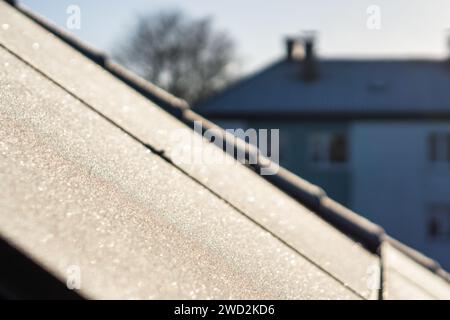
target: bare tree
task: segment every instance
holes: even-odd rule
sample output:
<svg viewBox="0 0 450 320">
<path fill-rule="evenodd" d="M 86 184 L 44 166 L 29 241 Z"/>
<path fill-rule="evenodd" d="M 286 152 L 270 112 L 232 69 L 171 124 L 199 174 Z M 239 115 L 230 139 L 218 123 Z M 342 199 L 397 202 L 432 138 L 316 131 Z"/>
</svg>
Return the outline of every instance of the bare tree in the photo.
<svg viewBox="0 0 450 320">
<path fill-rule="evenodd" d="M 158 13 L 140 17 L 130 37 L 116 50 L 115 57 L 119 63 L 134 71 L 143 77 L 177 96 L 185 99 L 191 103 L 201 101 L 230 82 L 233 77 L 233 72 L 230 67 L 235 60 L 234 42 L 225 32 L 213 30 L 210 18 L 192 19 L 179 11 L 163 11 Z"/>
</svg>

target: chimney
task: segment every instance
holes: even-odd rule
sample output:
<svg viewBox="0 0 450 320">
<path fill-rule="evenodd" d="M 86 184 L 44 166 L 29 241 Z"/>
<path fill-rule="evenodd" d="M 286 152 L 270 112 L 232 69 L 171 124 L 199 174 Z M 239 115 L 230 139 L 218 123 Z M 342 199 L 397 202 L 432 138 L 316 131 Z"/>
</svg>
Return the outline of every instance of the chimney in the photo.
<svg viewBox="0 0 450 320">
<path fill-rule="evenodd" d="M 295 48 L 298 40 L 292 37 L 288 37 L 287 39 L 286 37 L 286 57 L 287 61 L 293 61 L 295 60 L 294 55 Z"/>
<path fill-rule="evenodd" d="M 304 57 L 302 62 L 301 71 L 301 75 L 304 81 L 312 81 L 318 78 L 318 68 L 316 58 L 314 52 L 314 37 L 311 35 L 303 37 L 304 53 Z"/>
<path fill-rule="evenodd" d="M 447 53 L 447 62 L 448 62 L 447 64 L 450 68 L 450 28 L 449 30 L 448 28 L 446 37 Z"/>
</svg>

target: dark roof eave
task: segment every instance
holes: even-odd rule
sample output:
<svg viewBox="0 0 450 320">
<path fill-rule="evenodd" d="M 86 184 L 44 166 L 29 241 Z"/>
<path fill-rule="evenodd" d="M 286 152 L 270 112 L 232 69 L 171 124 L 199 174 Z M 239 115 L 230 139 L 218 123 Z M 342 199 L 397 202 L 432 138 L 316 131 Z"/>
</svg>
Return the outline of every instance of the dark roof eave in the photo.
<svg viewBox="0 0 450 320">
<path fill-rule="evenodd" d="M 3 261 L 8 261 L 8 263 L 0 263 L 0 299 L 16 299 L 63 300 L 80 300 L 86 298 L 79 295 L 76 291 L 68 290 L 67 285 L 55 277 L 42 266 L 37 263 L 18 248 L 9 243 L 6 239 L 0 237 L 0 255 Z"/>
</svg>

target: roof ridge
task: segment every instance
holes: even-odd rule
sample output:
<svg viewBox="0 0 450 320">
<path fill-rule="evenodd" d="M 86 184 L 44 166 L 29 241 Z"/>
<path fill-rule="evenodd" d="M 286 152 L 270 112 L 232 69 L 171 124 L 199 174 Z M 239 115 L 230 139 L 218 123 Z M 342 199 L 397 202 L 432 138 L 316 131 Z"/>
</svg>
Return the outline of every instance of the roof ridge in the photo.
<svg viewBox="0 0 450 320">
<path fill-rule="evenodd" d="M 277 165 L 278 171 L 275 175 L 262 177 L 310 209 L 319 216 L 336 228 L 363 245 L 371 252 L 380 255 L 380 247 L 383 242 L 388 242 L 417 263 L 450 283 L 450 275 L 440 267 L 439 263 L 387 235 L 383 228 L 340 204 L 328 197 L 324 190 Z M 244 154 L 246 159 L 258 159 L 257 164 L 243 164 L 256 171 L 269 167 L 274 163 L 262 155 L 258 148 L 234 137 L 223 129 L 192 110 L 187 102 L 174 96 L 162 89 L 111 61 L 106 54 L 91 47 L 55 25 L 20 5 L 17 0 L 3 0 L 17 9 L 45 29 L 97 64 L 159 106 L 189 126 L 198 121 L 202 121 L 204 131 L 215 130 L 219 132 L 227 143 L 231 143 Z"/>
</svg>

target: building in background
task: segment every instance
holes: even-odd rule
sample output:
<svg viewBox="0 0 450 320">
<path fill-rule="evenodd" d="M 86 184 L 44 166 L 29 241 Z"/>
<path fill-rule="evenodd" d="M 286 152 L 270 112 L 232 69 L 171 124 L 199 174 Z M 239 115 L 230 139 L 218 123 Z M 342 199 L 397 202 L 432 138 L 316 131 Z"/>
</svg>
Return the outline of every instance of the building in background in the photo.
<svg viewBox="0 0 450 320">
<path fill-rule="evenodd" d="M 197 107 L 198 112 L 226 128 L 280 128 L 280 161 L 281 165 L 320 186 L 333 198 L 381 225 L 399 239 L 439 260 L 446 268 L 450 267 L 450 60 L 406 60 L 318 59 L 314 54 L 312 37 L 301 40 L 288 39 L 286 43 L 286 57 L 255 74 L 241 81 L 208 101 Z"/>
</svg>

